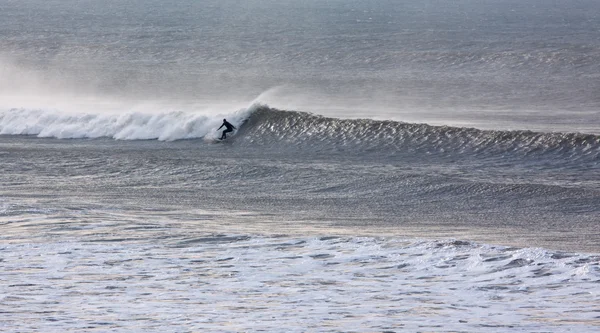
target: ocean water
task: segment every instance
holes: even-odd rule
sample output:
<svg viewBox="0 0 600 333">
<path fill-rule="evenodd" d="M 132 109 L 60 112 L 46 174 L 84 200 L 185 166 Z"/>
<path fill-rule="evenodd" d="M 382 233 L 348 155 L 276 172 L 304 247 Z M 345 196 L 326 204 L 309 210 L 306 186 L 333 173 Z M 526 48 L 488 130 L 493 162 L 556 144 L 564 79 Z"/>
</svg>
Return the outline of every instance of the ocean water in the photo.
<svg viewBox="0 0 600 333">
<path fill-rule="evenodd" d="M 5 0 L 0 7 L 0 332 L 597 332 L 600 328 L 600 22 L 597 1 L 490 0 L 472 1 L 317 0 L 293 1 Z M 239 129 L 225 141 L 216 140 L 223 117 Z"/>
</svg>

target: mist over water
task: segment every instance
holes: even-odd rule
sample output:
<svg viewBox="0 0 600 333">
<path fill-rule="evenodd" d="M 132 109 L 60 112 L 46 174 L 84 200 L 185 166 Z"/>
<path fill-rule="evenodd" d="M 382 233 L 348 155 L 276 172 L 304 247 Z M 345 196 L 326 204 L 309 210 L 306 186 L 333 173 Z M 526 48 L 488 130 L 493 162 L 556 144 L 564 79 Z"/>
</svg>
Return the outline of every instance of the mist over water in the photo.
<svg viewBox="0 0 600 333">
<path fill-rule="evenodd" d="M 143 103 L 160 105 L 166 109 L 192 112 L 207 104 L 232 110 L 249 103 L 265 91 L 262 102 L 281 109 L 307 111 L 339 117 L 359 117 L 491 128 L 598 132 L 600 46 L 598 40 L 598 4 L 593 1 L 558 2 L 536 1 L 305 1 L 298 3 L 291 1 L 130 1 L 111 0 L 105 1 L 29 1 L 4 3 L 2 10 L 7 19 L 0 23 L 2 34 L 0 45 L 2 104 L 10 108 L 34 105 L 41 109 L 53 105 L 67 110 L 69 100 L 82 105 L 107 105 L 119 112 Z"/>
</svg>

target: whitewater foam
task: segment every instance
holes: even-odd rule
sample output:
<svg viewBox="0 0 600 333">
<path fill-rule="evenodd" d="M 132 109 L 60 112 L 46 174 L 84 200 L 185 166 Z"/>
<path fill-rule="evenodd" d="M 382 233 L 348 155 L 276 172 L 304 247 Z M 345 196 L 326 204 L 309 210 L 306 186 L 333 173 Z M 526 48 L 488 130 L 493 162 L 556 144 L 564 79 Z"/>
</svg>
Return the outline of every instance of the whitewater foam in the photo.
<svg viewBox="0 0 600 333">
<path fill-rule="evenodd" d="M 252 107 L 227 114 L 206 115 L 201 113 L 194 113 L 178 111 L 162 113 L 127 112 L 120 114 L 69 114 L 54 110 L 11 109 L 6 111 L 0 111 L 0 134 L 7 135 L 35 135 L 39 137 L 50 137 L 62 139 L 95 138 L 107 137 L 119 140 L 143 140 L 156 139 L 160 141 L 170 141 L 183 139 L 198 138 L 214 133 L 221 123 L 223 118 L 227 118 L 234 126 L 239 126 L 248 116 L 252 111 Z"/>
<path fill-rule="evenodd" d="M 0 275 L 4 326 L 28 331 L 135 330 L 153 331 L 160 328 L 224 331 L 257 330 L 299 332 L 313 329 L 324 332 L 420 330 L 453 331 L 519 332 L 569 330 L 592 333 L 599 323 L 594 306 L 598 302 L 597 281 L 600 275 L 597 256 L 555 252 L 532 248 L 519 249 L 484 245 L 461 241 L 411 240 L 394 238 L 261 236 L 238 234 L 202 234 L 189 224 L 138 223 L 115 223 L 107 234 L 87 228 L 57 225 L 53 232 L 70 229 L 59 243 L 47 240 L 32 244 L 18 241 L 2 246 L 4 274 Z M 115 235 L 115 227 L 135 231 L 136 236 Z M 73 233 L 80 234 L 80 240 L 72 239 Z"/>
</svg>

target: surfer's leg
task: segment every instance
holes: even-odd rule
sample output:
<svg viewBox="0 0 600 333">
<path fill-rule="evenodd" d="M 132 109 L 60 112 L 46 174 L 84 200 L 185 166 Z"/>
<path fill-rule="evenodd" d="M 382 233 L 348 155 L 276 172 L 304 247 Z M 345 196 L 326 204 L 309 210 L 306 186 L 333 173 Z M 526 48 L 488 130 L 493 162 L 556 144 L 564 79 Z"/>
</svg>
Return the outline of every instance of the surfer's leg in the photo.
<svg viewBox="0 0 600 333">
<path fill-rule="evenodd" d="M 226 133 L 231 132 L 233 131 L 231 130 L 227 129 L 223 131 L 221 139 L 222 139 L 222 140 L 226 138 Z"/>
</svg>

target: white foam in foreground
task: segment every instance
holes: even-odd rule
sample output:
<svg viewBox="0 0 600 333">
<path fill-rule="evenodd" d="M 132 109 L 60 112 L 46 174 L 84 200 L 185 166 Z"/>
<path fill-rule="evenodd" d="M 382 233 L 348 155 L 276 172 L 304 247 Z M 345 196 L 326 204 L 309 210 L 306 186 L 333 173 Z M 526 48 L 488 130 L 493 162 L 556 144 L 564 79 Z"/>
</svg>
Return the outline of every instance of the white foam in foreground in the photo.
<svg viewBox="0 0 600 333">
<path fill-rule="evenodd" d="M 1 261 L 0 286 L 0 330 L 27 332 L 79 332 L 83 331 L 144 332 L 257 332 L 414 332 L 418 331 L 515 332 L 596 332 L 600 324 L 599 268 L 598 257 L 550 252 L 539 249 L 514 249 L 448 241 L 427 241 L 349 237 L 266 237 L 223 235 L 196 235 L 191 238 L 149 240 L 97 234 L 95 241 L 91 229 L 87 241 L 26 243 L 6 243 L 0 247 Z"/>
</svg>

